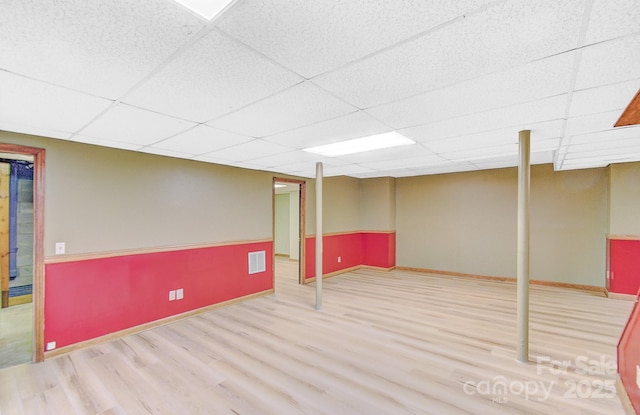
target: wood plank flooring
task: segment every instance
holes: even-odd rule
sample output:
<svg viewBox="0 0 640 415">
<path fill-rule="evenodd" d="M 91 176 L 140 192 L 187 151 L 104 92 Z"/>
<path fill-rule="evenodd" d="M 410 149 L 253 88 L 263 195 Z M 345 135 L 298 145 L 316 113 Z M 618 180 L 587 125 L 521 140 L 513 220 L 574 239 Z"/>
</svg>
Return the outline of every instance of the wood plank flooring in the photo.
<svg viewBox="0 0 640 415">
<path fill-rule="evenodd" d="M 7 367 L 32 361 L 33 347 L 33 306 L 30 302 L 25 304 L 13 305 L 7 308 L 0 309 L 0 369 Z"/>
<path fill-rule="evenodd" d="M 615 346 L 631 308 L 631 302 L 600 297 L 592 293 L 535 286 L 531 288 L 531 364 L 527 365 L 515 361 L 515 284 L 400 271 L 388 272 L 361 270 L 325 280 L 323 311 L 314 311 L 315 286 L 298 286 L 295 275 L 297 263 L 278 258 L 275 294 L 213 311 L 41 362 L 0 370 L 0 414 L 437 414 L 624 414 L 615 392 L 615 370 L 605 365 L 615 361 Z"/>
</svg>

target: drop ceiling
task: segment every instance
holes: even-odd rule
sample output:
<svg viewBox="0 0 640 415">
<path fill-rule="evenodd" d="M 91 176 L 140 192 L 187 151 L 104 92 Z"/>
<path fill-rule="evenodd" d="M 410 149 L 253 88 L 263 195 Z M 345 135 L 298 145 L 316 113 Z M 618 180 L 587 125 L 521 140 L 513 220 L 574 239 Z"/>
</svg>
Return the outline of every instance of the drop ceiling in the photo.
<svg viewBox="0 0 640 415">
<path fill-rule="evenodd" d="M 600 167 L 619 162 L 640 161 L 640 126 L 612 127 L 640 88 L 640 2 L 636 0 L 513 0 L 415 1 L 237 0 L 209 22 L 173 0 L 0 0 L 0 129 L 155 154 L 308 177 L 315 176 L 315 162 L 323 162 L 326 176 L 400 177 L 516 166 L 518 130 L 531 129 L 533 163 L 553 163 L 556 170 Z M 305 152 L 304 148 L 394 131 L 416 141 L 413 145 L 326 158 Z"/>
</svg>

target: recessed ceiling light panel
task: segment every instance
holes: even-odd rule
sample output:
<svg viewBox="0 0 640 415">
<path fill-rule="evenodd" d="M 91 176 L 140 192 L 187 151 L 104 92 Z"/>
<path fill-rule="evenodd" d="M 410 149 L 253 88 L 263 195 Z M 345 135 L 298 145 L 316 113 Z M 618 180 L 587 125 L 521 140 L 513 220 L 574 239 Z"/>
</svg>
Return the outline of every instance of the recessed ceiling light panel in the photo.
<svg viewBox="0 0 640 415">
<path fill-rule="evenodd" d="M 414 141 L 396 132 L 389 132 L 387 133 L 379 134 L 335 143 L 307 148 L 302 150 L 328 157 L 333 157 L 369 151 L 406 145 L 415 144 Z"/>
</svg>

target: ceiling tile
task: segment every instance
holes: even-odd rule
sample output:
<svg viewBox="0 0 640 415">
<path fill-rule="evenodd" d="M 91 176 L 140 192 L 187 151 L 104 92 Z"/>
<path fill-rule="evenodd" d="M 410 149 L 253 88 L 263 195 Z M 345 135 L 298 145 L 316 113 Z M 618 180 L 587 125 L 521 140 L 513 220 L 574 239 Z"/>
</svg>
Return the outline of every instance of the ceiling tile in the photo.
<svg viewBox="0 0 640 415">
<path fill-rule="evenodd" d="M 440 140 L 424 141 L 422 144 L 428 149 L 435 153 L 440 154 L 505 145 L 518 145 L 520 127 L 510 127 L 497 130 L 488 131 L 469 135 L 452 137 Z M 531 131 L 531 143 L 560 137 L 562 126 L 562 120 L 548 121 L 550 122 L 535 123 L 527 126 Z M 420 126 L 414 129 L 403 130 L 403 134 L 418 141 L 421 136 Z"/>
<path fill-rule="evenodd" d="M 200 122 L 205 122 L 277 92 L 302 81 L 302 78 L 270 61 L 217 31 L 212 31 L 166 66 L 125 99 L 127 103 L 178 117 Z"/>
<path fill-rule="evenodd" d="M 479 78 L 389 104 L 367 109 L 368 113 L 395 128 L 404 128 L 457 117 L 541 99 L 567 93 L 574 61 L 574 52 L 560 55 Z"/>
<path fill-rule="evenodd" d="M 140 146 L 152 144 L 195 126 L 196 124 L 162 115 L 123 104 L 117 104 L 80 132 L 82 136 L 103 140 L 132 144 Z"/>
<path fill-rule="evenodd" d="M 199 125 L 193 128 L 160 142 L 153 144 L 153 148 L 158 149 L 181 152 L 197 155 L 208 153 L 254 140 L 252 137 L 238 135 L 210 127 L 206 125 Z"/>
<path fill-rule="evenodd" d="M 387 0 L 383 2 L 360 1 L 322 2 L 266 0 L 246 0 L 236 5 L 217 22 L 217 26 L 248 45 L 308 78 L 338 67 L 425 31 L 475 10 L 491 0 L 473 0 L 457 1 L 429 0 L 414 2 L 402 0 Z"/>
<path fill-rule="evenodd" d="M 146 76 L 149 72 L 166 59 L 203 27 L 203 22 L 173 2 L 158 0 L 94 0 L 22 1 L 3 1 L 0 21 L 0 67 L 10 71 L 111 99 L 118 98 Z"/>
<path fill-rule="evenodd" d="M 320 161 L 318 156 L 301 150 L 288 151 L 290 152 L 276 154 L 257 158 L 251 160 L 252 163 L 256 163 L 270 167 L 284 166 L 304 162 L 308 164 L 315 164 L 316 161 Z"/>
<path fill-rule="evenodd" d="M 565 134 L 567 136 L 571 136 L 613 129 L 614 124 L 620 116 L 622 110 L 616 110 L 607 112 L 576 117 L 572 117 L 567 119 Z"/>
<path fill-rule="evenodd" d="M 90 144 L 100 146 L 113 148 L 127 150 L 138 150 L 142 147 L 137 144 L 114 141 L 85 136 L 81 134 L 76 134 L 68 139 L 69 141 L 73 141 L 81 143 Z"/>
<path fill-rule="evenodd" d="M 411 128 L 398 130 L 401 134 L 406 134 L 418 142 L 425 142 L 472 134 L 474 133 L 510 127 L 516 131 L 533 128 L 534 124 L 550 121 L 561 123 L 562 115 L 566 106 L 567 98 L 566 94 L 554 97 L 477 113 L 435 122 Z"/>
<path fill-rule="evenodd" d="M 614 38 L 640 32 L 640 3 L 636 0 L 594 0 L 591 11 L 587 33 L 586 34 L 585 43 L 588 44 L 600 42 Z"/>
<path fill-rule="evenodd" d="M 229 147 L 206 154 L 202 155 L 202 159 L 211 159 L 231 161 L 245 162 L 271 155 L 279 154 L 294 151 L 295 149 L 267 142 L 260 139 L 253 139 L 255 140 L 230 147 Z"/>
<path fill-rule="evenodd" d="M 323 176 L 325 177 L 342 176 L 340 175 L 350 176 L 355 174 L 368 173 L 372 172 L 372 170 L 362 166 L 353 164 L 342 166 L 329 166 L 323 167 Z"/>
<path fill-rule="evenodd" d="M 504 2 L 411 41 L 314 79 L 317 84 L 361 108 L 366 108 L 394 101 L 529 62 L 575 49 L 578 41 L 578 34 L 584 8 L 584 1 L 560 2 L 535 2 L 514 0 Z"/>
<path fill-rule="evenodd" d="M 407 145 L 358 153 L 336 157 L 338 159 L 346 160 L 352 163 L 364 163 L 380 161 L 385 161 L 401 159 L 406 159 L 414 157 L 430 157 L 435 155 L 423 146 L 417 143 Z"/>
<path fill-rule="evenodd" d="M 387 132 L 392 129 L 363 111 L 358 111 L 349 114 L 282 133 L 264 137 L 264 140 L 301 149 L 316 146 L 322 144 L 327 144 Z"/>
<path fill-rule="evenodd" d="M 151 154 L 163 156 L 188 159 L 193 157 L 194 155 L 192 154 L 175 151 L 161 149 L 150 147 L 144 147 L 138 150 L 138 151 Z"/>
<path fill-rule="evenodd" d="M 576 81 L 576 89 L 583 89 L 605 85 L 636 79 L 640 73 L 640 34 L 637 35 L 621 38 L 590 46 L 583 49 Z"/>
<path fill-rule="evenodd" d="M 238 111 L 208 123 L 211 126 L 240 134 L 256 137 L 263 137 L 337 117 L 356 111 L 356 109 L 319 88 L 310 82 L 304 82 L 266 99 L 248 106 Z"/>
<path fill-rule="evenodd" d="M 634 80 L 582 90 L 574 92 L 569 112 L 570 117 L 599 113 L 615 110 L 620 110 L 620 115 L 640 88 L 640 78 L 632 79 Z"/>
<path fill-rule="evenodd" d="M 19 76 L 0 70 L 0 129 L 12 129 L 10 125 L 22 132 L 50 131 L 57 137 L 66 137 L 79 129 L 107 108 L 113 102 L 107 100 Z"/>
</svg>

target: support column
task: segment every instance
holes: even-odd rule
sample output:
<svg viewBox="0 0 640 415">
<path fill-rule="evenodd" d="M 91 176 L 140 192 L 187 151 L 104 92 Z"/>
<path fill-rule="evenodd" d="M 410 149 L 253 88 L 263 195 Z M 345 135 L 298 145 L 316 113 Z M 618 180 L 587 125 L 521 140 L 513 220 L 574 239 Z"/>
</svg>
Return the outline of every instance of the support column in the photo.
<svg viewBox="0 0 640 415">
<path fill-rule="evenodd" d="M 518 203 L 517 226 L 517 358 L 519 362 L 528 363 L 529 357 L 529 275 L 530 265 L 529 258 L 530 250 L 529 246 L 530 216 L 529 200 L 530 192 L 530 130 L 519 131 L 519 155 L 518 178 Z"/>
<path fill-rule="evenodd" d="M 317 161 L 316 166 L 316 236 L 315 240 L 316 244 L 316 253 L 315 257 L 316 263 L 315 271 L 316 291 L 316 310 L 321 310 L 322 306 L 322 279 L 323 271 L 322 267 L 323 257 L 323 231 L 322 222 L 323 190 L 322 186 L 323 174 L 323 164 Z"/>
</svg>

